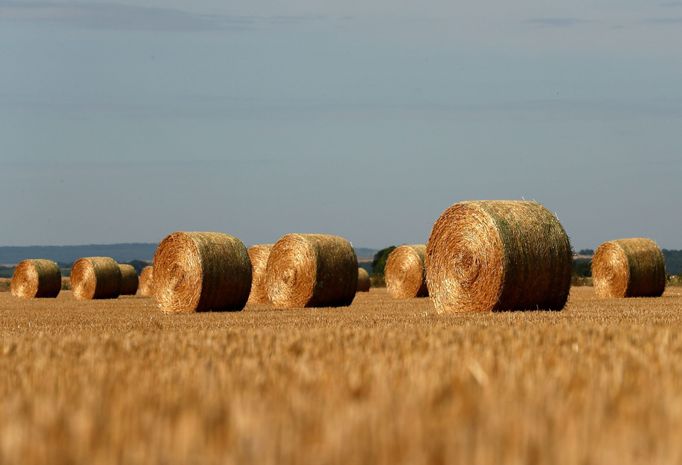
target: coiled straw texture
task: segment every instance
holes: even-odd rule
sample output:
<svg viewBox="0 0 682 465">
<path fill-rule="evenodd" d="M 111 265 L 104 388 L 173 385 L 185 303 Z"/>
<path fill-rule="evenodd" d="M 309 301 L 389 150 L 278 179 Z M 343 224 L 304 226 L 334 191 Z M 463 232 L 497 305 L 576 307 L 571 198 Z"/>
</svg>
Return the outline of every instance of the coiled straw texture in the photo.
<svg viewBox="0 0 682 465">
<path fill-rule="evenodd" d="M 592 273 L 595 292 L 599 298 L 646 297 L 657 297 L 662 295 L 665 289 L 666 281 L 665 261 L 661 250 L 653 240 L 645 238 L 630 238 L 606 242 L 600 245 L 596 251 L 592 261 Z"/>
<path fill-rule="evenodd" d="M 371 282 L 369 274 L 364 268 L 358 268 L 358 277 L 357 292 L 369 292 L 371 287 Z"/>
<path fill-rule="evenodd" d="M 57 263 L 51 260 L 41 259 L 29 259 L 19 263 L 15 269 L 10 285 L 11 294 L 16 297 L 28 299 L 37 298 L 52 298 L 57 297 L 61 289 L 61 272 Z"/>
<path fill-rule="evenodd" d="M 135 269 L 132 265 L 126 264 L 120 264 L 121 278 L 121 284 L 120 295 L 135 295 L 137 292 L 139 284 L 139 279 L 137 273 Z"/>
<path fill-rule="evenodd" d="M 425 271 L 425 265 L 426 245 L 422 244 L 417 244 L 413 245 L 403 245 L 394 249 L 389 255 L 385 267 L 385 280 L 388 293 L 393 297 L 399 299 L 405 299 L 428 296 L 428 292 Z"/>
<path fill-rule="evenodd" d="M 572 264 L 572 252 L 569 239 L 558 219 L 539 203 L 526 201 L 470 201 L 455 204 L 444 211 L 434 225 L 427 247 L 426 268 L 428 287 L 437 311 L 529 310 L 534 309 L 559 310 L 564 307 L 570 291 Z"/>
<path fill-rule="evenodd" d="M 238 238 L 226 234 L 213 232 L 175 232 L 166 237 L 159 245 L 154 255 L 154 296 L 159 306 L 164 312 L 177 313 L 186 313 L 204 311 L 237 311 L 244 307 L 248 299 L 252 281 L 251 265 L 246 247 Z"/>
<path fill-rule="evenodd" d="M 153 266 L 147 266 L 142 269 L 139 278 L 139 295 L 145 297 L 149 297 L 153 296 Z"/>
<path fill-rule="evenodd" d="M 267 266 L 266 279 L 267 292 L 271 302 L 278 308 L 306 307 L 330 307 L 347 306 L 351 304 L 357 291 L 358 267 L 356 254 L 349 241 L 341 237 L 321 234 L 289 234 L 282 237 L 272 248 Z"/>
<path fill-rule="evenodd" d="M 267 264 L 273 244 L 259 244 L 249 247 L 248 252 L 252 267 L 252 283 L 250 295 L 248 301 L 249 304 L 268 304 L 269 300 L 266 287 L 266 274 Z"/>
<path fill-rule="evenodd" d="M 119 265 L 114 259 L 107 257 L 90 257 L 78 259 L 73 265 L 71 272 L 71 284 L 74 297 L 80 300 L 103 299 L 113 299 L 119 296 L 121 284 L 121 273 Z"/>
</svg>

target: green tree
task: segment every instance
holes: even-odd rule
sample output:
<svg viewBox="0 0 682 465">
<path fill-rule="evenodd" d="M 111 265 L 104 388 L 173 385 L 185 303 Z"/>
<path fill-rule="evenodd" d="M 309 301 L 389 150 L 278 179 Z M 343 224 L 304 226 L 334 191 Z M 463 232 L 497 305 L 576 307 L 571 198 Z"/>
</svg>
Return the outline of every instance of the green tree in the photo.
<svg viewBox="0 0 682 465">
<path fill-rule="evenodd" d="M 388 256 L 397 246 L 391 246 L 386 248 L 379 250 L 374 256 L 372 264 L 372 275 L 379 275 L 383 276 L 386 263 Z"/>
</svg>

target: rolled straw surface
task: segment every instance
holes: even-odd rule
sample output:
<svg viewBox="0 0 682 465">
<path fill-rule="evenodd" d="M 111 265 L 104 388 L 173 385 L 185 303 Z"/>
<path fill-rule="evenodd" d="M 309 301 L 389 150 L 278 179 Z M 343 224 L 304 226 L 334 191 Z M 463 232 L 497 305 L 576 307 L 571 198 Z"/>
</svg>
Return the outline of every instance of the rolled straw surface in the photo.
<svg viewBox="0 0 682 465">
<path fill-rule="evenodd" d="M 358 268 L 358 277 L 357 292 L 369 292 L 371 287 L 371 283 L 369 273 L 363 268 Z"/>
<path fill-rule="evenodd" d="M 260 244 L 249 247 L 248 252 L 252 267 L 252 282 L 251 291 L 249 296 L 248 303 L 253 304 L 264 304 L 269 303 L 266 286 L 266 273 L 267 263 L 273 244 Z"/>
<path fill-rule="evenodd" d="M 249 295 L 252 281 L 251 265 L 246 247 L 238 238 L 223 233 L 209 232 L 175 232 L 166 237 L 159 245 L 154 255 L 154 296 L 159 306 L 164 312 L 179 313 L 206 311 L 232 311 L 241 310 L 245 305 Z"/>
<path fill-rule="evenodd" d="M 71 272 L 71 285 L 73 293 L 76 299 L 82 300 L 118 298 L 121 284 L 121 273 L 119 265 L 113 258 L 107 257 L 88 257 L 77 260 L 73 265 Z"/>
<path fill-rule="evenodd" d="M 444 211 L 434 225 L 427 247 L 426 268 L 428 288 L 437 311 L 474 311 L 542 309 L 547 310 L 559 310 L 564 307 L 570 290 L 572 267 L 572 252 L 569 239 L 557 217 L 539 203 L 527 201 L 469 201 L 455 204 Z"/>
<path fill-rule="evenodd" d="M 15 269 L 10 285 L 10 289 L 13 296 L 27 299 L 36 298 L 52 298 L 57 297 L 61 289 L 61 272 L 57 263 L 51 260 L 41 259 L 29 259 L 19 263 Z"/>
<path fill-rule="evenodd" d="M 304 307 L 334 307 L 351 305 L 357 290 L 358 266 L 356 254 L 350 242 L 341 237 L 323 234 L 289 234 L 282 237 L 272 248 L 267 266 L 266 285 L 269 298 L 274 305 L 281 308 Z"/>
<path fill-rule="evenodd" d="M 151 297 L 153 294 L 153 266 L 147 266 L 142 269 L 139 278 L 139 289 L 138 289 L 140 296 L 147 297 Z"/>
<path fill-rule="evenodd" d="M 593 283 L 597 296 L 601 298 L 632 297 L 657 297 L 662 295 L 665 289 L 666 281 L 665 261 L 661 250 L 653 240 L 645 238 L 629 238 L 606 242 L 600 245 L 594 255 L 592 262 L 592 269 Z"/>
<path fill-rule="evenodd" d="M 132 265 L 126 264 L 120 264 L 121 278 L 121 284 L 120 295 L 135 295 L 137 292 L 139 284 L 139 278 L 136 270 Z"/>
<path fill-rule="evenodd" d="M 414 245 L 403 245 L 394 249 L 389 255 L 385 267 L 385 280 L 388 293 L 394 298 L 403 299 L 428 296 L 428 292 L 425 271 L 425 265 L 426 245 L 422 244 L 416 244 Z"/>
</svg>

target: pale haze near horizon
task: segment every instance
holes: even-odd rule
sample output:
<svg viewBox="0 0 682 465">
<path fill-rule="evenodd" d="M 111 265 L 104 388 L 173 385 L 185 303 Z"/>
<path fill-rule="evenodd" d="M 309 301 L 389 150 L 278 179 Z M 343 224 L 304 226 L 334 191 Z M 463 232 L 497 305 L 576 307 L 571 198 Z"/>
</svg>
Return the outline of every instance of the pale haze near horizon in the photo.
<svg viewBox="0 0 682 465">
<path fill-rule="evenodd" d="M 682 248 L 682 85 L 682 2 L 580 1 L 553 5 L 537 0 L 510 2 L 306 1 L 217 1 L 39 2 L 0 0 L 0 189 L 1 245 L 46 245 L 157 241 L 173 230 L 214 230 L 232 233 L 248 243 L 271 242 L 286 232 L 324 232 L 344 235 L 360 248 L 426 241 L 435 218 L 450 204 L 465 199 L 536 199 L 558 214 L 576 249 L 594 247 L 604 240 L 634 236 L 650 236 L 667 248 Z"/>
</svg>

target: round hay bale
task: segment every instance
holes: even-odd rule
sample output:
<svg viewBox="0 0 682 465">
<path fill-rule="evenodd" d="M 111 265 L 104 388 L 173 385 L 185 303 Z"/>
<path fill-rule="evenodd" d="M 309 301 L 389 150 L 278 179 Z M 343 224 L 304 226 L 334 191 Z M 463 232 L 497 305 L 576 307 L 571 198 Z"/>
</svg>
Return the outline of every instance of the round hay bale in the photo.
<svg viewBox="0 0 682 465">
<path fill-rule="evenodd" d="M 151 297 L 153 294 L 153 266 L 147 266 L 142 269 L 139 278 L 139 288 L 138 288 L 140 296 L 147 297 Z"/>
<path fill-rule="evenodd" d="M 11 294 L 16 297 L 28 299 L 37 298 L 52 298 L 57 297 L 61 289 L 61 272 L 57 263 L 51 260 L 41 259 L 29 259 L 19 263 L 15 269 L 10 285 Z"/>
<path fill-rule="evenodd" d="M 154 278 L 153 292 L 158 305 L 164 312 L 177 313 L 187 313 L 203 311 L 237 311 L 244 307 L 248 299 L 252 281 L 251 265 L 246 247 L 238 238 L 223 233 L 209 232 L 175 232 L 166 237 L 159 245 L 155 253 L 153 267 Z"/>
<path fill-rule="evenodd" d="M 426 245 L 422 244 L 416 244 L 414 245 L 403 245 L 394 249 L 389 255 L 386 263 L 384 276 L 388 293 L 394 298 L 401 299 L 406 299 L 418 297 L 428 297 L 428 292 L 425 274 L 425 265 Z"/>
<path fill-rule="evenodd" d="M 369 292 L 371 287 L 370 277 L 368 272 L 363 268 L 358 268 L 358 273 L 357 292 Z"/>
<path fill-rule="evenodd" d="M 121 278 L 121 282 L 120 295 L 135 295 L 137 292 L 139 284 L 139 280 L 136 269 L 132 265 L 126 264 L 120 264 Z"/>
<path fill-rule="evenodd" d="M 557 217 L 539 203 L 527 201 L 470 201 L 455 204 L 445 210 L 435 223 L 427 245 L 426 258 L 426 274 L 429 291 L 438 312 L 449 311 L 532 310 L 560 310 L 565 306 L 570 290 L 572 267 L 572 252 L 569 239 Z"/>
<path fill-rule="evenodd" d="M 267 294 L 266 283 L 266 272 L 267 264 L 273 244 L 260 244 L 249 247 L 248 252 L 252 268 L 252 282 L 251 289 L 248 301 L 249 304 L 266 304 L 270 302 Z"/>
<path fill-rule="evenodd" d="M 114 259 L 107 257 L 89 257 L 79 259 L 73 264 L 71 272 L 71 284 L 73 293 L 76 299 L 82 300 L 101 299 L 113 299 L 119 296 L 121 285 L 121 271 L 119 265 Z"/>
<path fill-rule="evenodd" d="M 665 289 L 666 282 L 665 261 L 661 250 L 653 240 L 645 238 L 630 238 L 606 242 L 600 245 L 594 255 L 592 262 L 592 274 L 596 295 L 601 298 L 644 297 L 657 297 L 662 295 Z"/>
<path fill-rule="evenodd" d="M 341 237 L 322 234 L 286 234 L 272 248 L 267 266 L 266 277 L 266 287 L 270 301 L 277 307 L 283 308 L 302 307 L 324 307 L 347 306 L 352 303 L 357 289 L 358 267 L 356 254 L 349 241 Z"/>
</svg>

